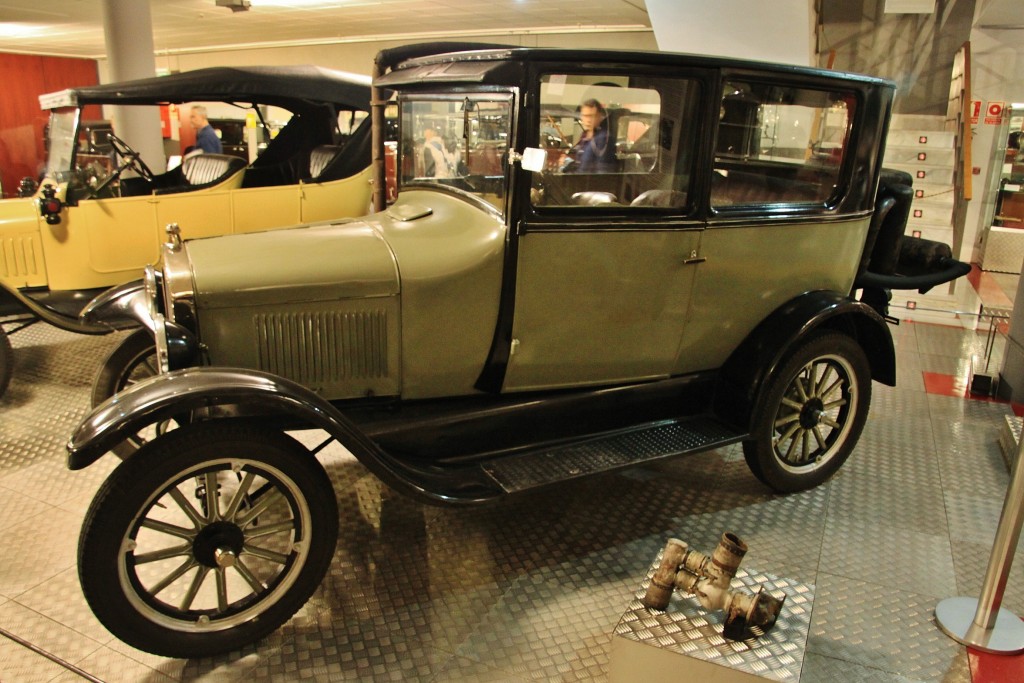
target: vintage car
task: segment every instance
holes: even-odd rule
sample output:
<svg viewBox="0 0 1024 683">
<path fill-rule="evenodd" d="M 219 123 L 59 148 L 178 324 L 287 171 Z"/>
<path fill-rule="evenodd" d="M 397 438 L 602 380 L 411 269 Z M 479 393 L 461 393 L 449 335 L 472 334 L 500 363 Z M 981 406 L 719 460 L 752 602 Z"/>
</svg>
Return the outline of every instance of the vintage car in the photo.
<svg viewBox="0 0 1024 683">
<path fill-rule="evenodd" d="M 799 491 L 826 481 L 850 456 L 867 418 L 873 381 L 895 384 L 895 354 L 885 315 L 889 287 L 929 288 L 968 271 L 944 246 L 901 237 L 912 196 L 909 177 L 882 172 L 881 162 L 895 87 L 882 79 L 819 70 L 676 54 L 515 48 L 440 53 L 429 44 L 382 52 L 374 86 L 398 91 L 400 183 L 397 202 L 366 217 L 287 230 L 184 241 L 172 226 L 159 267 L 147 267 L 142 285 L 112 289 L 83 313 L 92 325 L 133 312 L 144 327 L 112 354 L 104 369 L 112 395 L 89 414 L 70 438 L 68 466 L 80 470 L 117 447 L 124 458 L 91 502 L 80 540 L 79 573 L 86 599 L 107 629 L 132 646 L 166 656 L 192 657 L 230 650 L 272 632 L 304 604 L 328 570 L 338 533 L 338 506 L 323 466 L 289 431 L 317 428 L 342 444 L 391 489 L 425 502 L 469 506 L 558 482 L 739 442 L 755 476 L 777 492 Z M 425 148 L 436 138 L 445 165 L 426 177 Z M 604 155 L 605 169 L 587 172 L 587 154 Z"/>
<path fill-rule="evenodd" d="M 0 395 L 7 386 L 13 363 L 8 333 L 39 319 L 73 331 L 101 333 L 110 329 L 80 324 L 78 314 L 85 303 L 108 287 L 137 278 L 140 268 L 158 259 L 165 224 L 178 221 L 186 236 L 198 237 L 252 231 L 363 214 L 370 206 L 369 78 L 312 66 L 284 67 L 210 68 L 142 80 L 77 88 L 41 96 L 43 107 L 51 112 L 47 132 L 48 159 L 41 186 L 33 198 L 0 200 Z M 164 173 L 165 159 L 144 161 L 127 142 L 114 134 L 108 122 L 87 121 L 82 114 L 95 116 L 96 105 L 146 105 L 217 102 L 236 111 L 243 124 L 248 111 L 258 120 L 269 110 L 288 122 L 251 164 L 230 154 L 187 156 L 180 165 Z"/>
</svg>

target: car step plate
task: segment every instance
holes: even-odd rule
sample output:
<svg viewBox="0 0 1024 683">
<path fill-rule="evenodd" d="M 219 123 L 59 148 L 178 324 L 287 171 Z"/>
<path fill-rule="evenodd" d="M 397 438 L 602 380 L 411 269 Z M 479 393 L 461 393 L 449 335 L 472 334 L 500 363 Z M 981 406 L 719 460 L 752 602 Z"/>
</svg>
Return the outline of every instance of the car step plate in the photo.
<svg viewBox="0 0 1024 683">
<path fill-rule="evenodd" d="M 509 494 L 556 482 L 627 467 L 685 453 L 701 452 L 738 441 L 747 436 L 711 418 L 703 417 L 699 419 L 666 421 L 626 431 L 621 431 L 547 448 L 509 456 L 483 465 L 483 470 Z"/>
</svg>

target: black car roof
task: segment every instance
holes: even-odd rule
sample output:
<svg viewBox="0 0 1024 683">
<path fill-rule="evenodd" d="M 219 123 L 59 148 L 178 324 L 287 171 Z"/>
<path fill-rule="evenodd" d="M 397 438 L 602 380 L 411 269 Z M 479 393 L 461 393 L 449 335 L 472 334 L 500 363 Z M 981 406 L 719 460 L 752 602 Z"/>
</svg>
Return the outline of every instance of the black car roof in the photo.
<svg viewBox="0 0 1024 683">
<path fill-rule="evenodd" d="M 592 64 L 622 64 L 723 69 L 739 71 L 754 70 L 797 76 L 855 81 L 876 86 L 895 88 L 895 83 L 885 79 L 859 74 L 808 67 L 725 57 L 666 52 L 593 49 L 535 48 L 488 46 L 484 49 L 447 50 L 450 44 L 440 43 L 406 46 L 401 50 L 383 51 L 378 59 L 394 69 L 390 73 L 376 80 L 375 85 L 389 86 L 404 83 L 416 83 L 428 80 L 445 81 L 447 73 L 453 81 L 487 81 L 486 73 L 498 62 L 562 62 L 573 65 Z M 438 67 L 444 64 L 450 65 L 447 69 Z"/>
<path fill-rule="evenodd" d="M 213 67 L 177 73 L 165 76 L 69 89 L 40 96 L 43 109 L 90 104 L 146 104 L 206 101 L 255 102 L 283 107 L 292 110 L 302 107 L 303 103 L 331 103 L 347 109 L 369 110 L 371 89 L 368 77 L 316 66 L 289 66 Z"/>
</svg>

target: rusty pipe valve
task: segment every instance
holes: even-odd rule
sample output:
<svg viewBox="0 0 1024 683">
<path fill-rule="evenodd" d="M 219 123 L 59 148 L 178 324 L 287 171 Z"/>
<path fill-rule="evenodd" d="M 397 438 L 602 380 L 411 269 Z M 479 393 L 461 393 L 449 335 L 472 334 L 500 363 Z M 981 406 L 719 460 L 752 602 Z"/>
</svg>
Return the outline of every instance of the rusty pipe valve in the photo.
<svg viewBox="0 0 1024 683">
<path fill-rule="evenodd" d="M 728 532 L 723 534 L 719 544 L 710 556 L 689 548 L 685 542 L 675 538 L 669 539 L 662 555 L 662 560 L 652 579 L 642 603 L 649 609 L 666 610 L 674 588 L 694 595 L 704 608 L 710 610 L 723 610 L 726 614 L 724 636 L 735 639 L 745 639 L 757 634 L 750 630 L 755 627 L 766 633 L 774 626 L 786 598 L 776 598 L 762 590 L 753 595 L 729 587 L 747 549 L 746 544 L 734 534 Z"/>
</svg>

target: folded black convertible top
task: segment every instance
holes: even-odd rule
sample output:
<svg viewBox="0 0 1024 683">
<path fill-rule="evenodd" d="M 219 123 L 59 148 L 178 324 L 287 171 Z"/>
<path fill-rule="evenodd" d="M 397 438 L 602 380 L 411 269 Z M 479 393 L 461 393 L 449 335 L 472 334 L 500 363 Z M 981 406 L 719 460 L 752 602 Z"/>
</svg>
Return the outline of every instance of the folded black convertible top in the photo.
<svg viewBox="0 0 1024 683">
<path fill-rule="evenodd" d="M 68 89 L 39 96 L 42 108 L 49 109 L 61 106 L 78 106 L 88 104 L 147 104 L 204 101 L 253 102 L 284 107 L 294 111 L 305 103 L 333 103 L 343 108 L 370 111 L 370 77 L 363 76 L 316 66 L 290 66 L 213 67 L 136 80 Z"/>
</svg>

